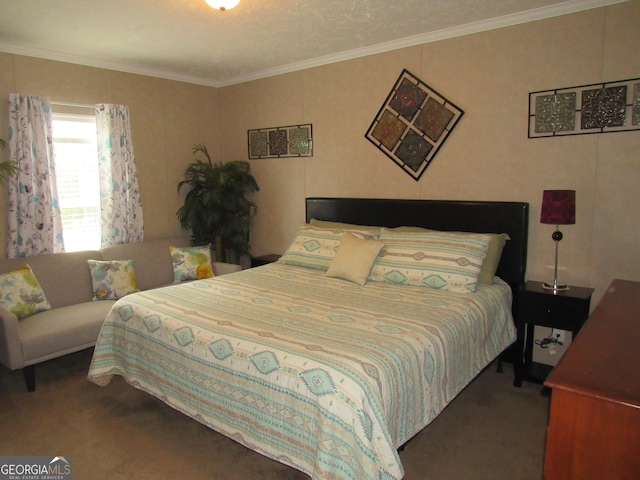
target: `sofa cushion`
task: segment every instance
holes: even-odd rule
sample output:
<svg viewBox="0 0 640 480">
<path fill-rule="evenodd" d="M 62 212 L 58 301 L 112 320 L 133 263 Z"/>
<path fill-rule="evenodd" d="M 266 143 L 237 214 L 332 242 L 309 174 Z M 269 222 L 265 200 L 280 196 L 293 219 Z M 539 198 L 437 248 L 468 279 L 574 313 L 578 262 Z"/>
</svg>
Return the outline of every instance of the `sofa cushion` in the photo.
<svg viewBox="0 0 640 480">
<path fill-rule="evenodd" d="M 173 269 L 168 246 L 173 245 L 179 247 L 189 246 L 189 238 L 185 236 L 176 236 L 167 238 L 155 239 L 103 248 L 100 252 L 103 260 L 133 260 L 135 266 L 137 287 L 142 291 L 168 285 L 173 283 Z"/>
<path fill-rule="evenodd" d="M 93 291 L 94 293 L 93 300 L 97 300 L 118 299 L 132 293 L 138 292 L 134 264 L 133 260 L 117 260 L 105 261 L 89 260 L 88 262 L 91 274 Z"/>
<path fill-rule="evenodd" d="M 0 305 L 12 313 L 19 319 L 44 311 L 49 310 L 51 306 L 41 286 L 29 265 L 26 265 L 21 268 L 8 273 L 0 274 Z"/>
<path fill-rule="evenodd" d="M 28 365 L 37 363 L 66 354 L 82 350 L 95 345 L 104 320 L 115 302 L 113 299 L 100 302 L 91 301 L 54 309 L 30 316 L 19 322 L 20 340 L 21 338 L 24 364 Z"/>
<path fill-rule="evenodd" d="M 27 262 L 32 269 L 53 309 L 64 306 L 91 301 L 93 294 L 90 273 L 87 263 L 89 259 L 101 260 L 100 251 L 83 251 L 79 252 L 72 252 L 49 254 L 44 254 L 26 258 L 17 258 L 0 261 L 0 274 L 23 267 Z"/>
</svg>

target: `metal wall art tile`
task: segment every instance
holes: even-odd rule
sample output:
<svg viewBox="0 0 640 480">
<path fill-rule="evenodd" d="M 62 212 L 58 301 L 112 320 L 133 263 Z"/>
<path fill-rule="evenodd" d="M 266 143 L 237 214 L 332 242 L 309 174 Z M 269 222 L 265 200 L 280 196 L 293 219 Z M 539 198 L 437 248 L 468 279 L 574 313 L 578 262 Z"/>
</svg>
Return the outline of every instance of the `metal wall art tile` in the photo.
<svg viewBox="0 0 640 480">
<path fill-rule="evenodd" d="M 632 125 L 640 126 L 640 83 L 636 83 L 634 86 L 633 100 L 632 115 Z"/>
<path fill-rule="evenodd" d="M 529 93 L 529 138 L 541 138 L 572 135 L 640 130 L 640 79 L 625 80 Z"/>
<path fill-rule="evenodd" d="M 313 150 L 312 127 L 311 123 L 299 125 L 249 130 L 248 131 L 248 145 L 249 159 L 275 158 L 290 157 L 309 157 L 313 156 Z"/>
<path fill-rule="evenodd" d="M 366 133 L 365 137 L 397 164 L 408 174 L 417 181 L 424 172 L 442 145 L 464 114 L 462 110 L 405 69 L 400 75 Z"/>
</svg>

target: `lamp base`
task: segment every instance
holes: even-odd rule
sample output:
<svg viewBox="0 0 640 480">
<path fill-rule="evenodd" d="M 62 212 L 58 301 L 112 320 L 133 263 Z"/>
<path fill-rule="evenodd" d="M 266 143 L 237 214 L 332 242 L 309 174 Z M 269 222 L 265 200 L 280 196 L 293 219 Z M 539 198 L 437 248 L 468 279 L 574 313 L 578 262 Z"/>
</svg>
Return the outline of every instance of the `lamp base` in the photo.
<svg viewBox="0 0 640 480">
<path fill-rule="evenodd" d="M 542 286 L 544 287 L 542 288 L 549 290 L 553 290 L 554 292 L 561 291 L 565 291 L 570 289 L 571 288 L 567 285 L 563 285 L 551 284 L 545 282 Z"/>
</svg>

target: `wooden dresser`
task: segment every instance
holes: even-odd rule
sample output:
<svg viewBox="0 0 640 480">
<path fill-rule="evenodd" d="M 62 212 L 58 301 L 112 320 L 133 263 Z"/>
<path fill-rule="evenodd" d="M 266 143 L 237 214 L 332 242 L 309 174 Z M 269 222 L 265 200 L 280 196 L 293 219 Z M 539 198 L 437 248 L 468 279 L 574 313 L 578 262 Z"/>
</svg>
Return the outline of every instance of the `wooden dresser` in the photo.
<svg viewBox="0 0 640 480">
<path fill-rule="evenodd" d="M 547 435 L 544 466 L 544 480 L 600 479 L 613 480 L 640 480 L 640 282 L 614 280 L 576 338 L 545 382 L 552 389 L 550 414 Z"/>
</svg>

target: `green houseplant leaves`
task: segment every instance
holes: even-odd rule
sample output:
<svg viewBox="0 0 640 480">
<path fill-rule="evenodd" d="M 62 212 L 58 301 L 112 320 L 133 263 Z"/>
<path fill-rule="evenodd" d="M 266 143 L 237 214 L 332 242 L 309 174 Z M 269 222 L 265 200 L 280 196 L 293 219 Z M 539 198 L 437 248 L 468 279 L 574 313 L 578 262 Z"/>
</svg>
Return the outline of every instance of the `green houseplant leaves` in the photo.
<svg viewBox="0 0 640 480">
<path fill-rule="evenodd" d="M 0 161 L 0 184 L 4 183 L 5 180 L 19 171 L 19 168 L 11 161 Z M 4 150 L 7 146 L 6 141 L 0 138 L 0 150 Z"/>
<path fill-rule="evenodd" d="M 249 161 L 213 162 L 204 144 L 198 144 L 193 147 L 193 155 L 202 155 L 205 159 L 197 158 L 185 169 L 183 179 L 178 184 L 178 191 L 187 188 L 184 204 L 177 211 L 176 215 L 183 229 L 191 231 L 191 241 L 193 245 L 215 244 L 216 261 L 236 261 L 243 255 L 249 253 L 249 230 L 252 217 L 257 213 L 257 205 L 247 196 L 259 190 L 258 184 L 250 171 Z"/>
</svg>

